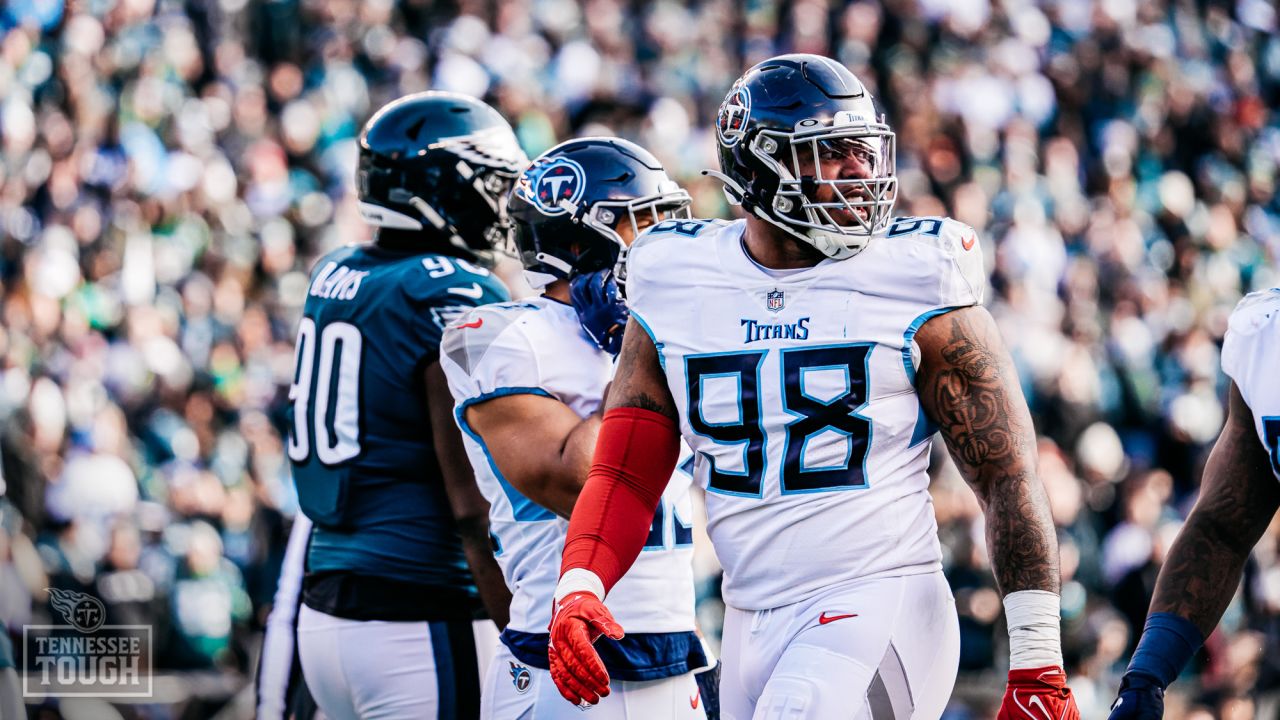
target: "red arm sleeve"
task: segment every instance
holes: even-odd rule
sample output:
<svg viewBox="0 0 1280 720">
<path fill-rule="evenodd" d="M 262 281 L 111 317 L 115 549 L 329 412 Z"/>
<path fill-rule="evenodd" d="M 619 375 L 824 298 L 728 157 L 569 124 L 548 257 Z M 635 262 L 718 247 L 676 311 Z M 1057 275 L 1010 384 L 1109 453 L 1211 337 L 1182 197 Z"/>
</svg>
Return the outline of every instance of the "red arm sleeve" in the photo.
<svg viewBox="0 0 1280 720">
<path fill-rule="evenodd" d="M 659 413 L 634 407 L 619 407 L 606 412 L 599 433 L 587 481 L 576 502 L 570 521 L 562 561 L 561 574 L 573 568 L 583 568 L 594 572 L 602 581 L 607 593 L 631 566 L 642 549 L 659 502 L 678 460 L 680 435 L 675 421 Z"/>
</svg>

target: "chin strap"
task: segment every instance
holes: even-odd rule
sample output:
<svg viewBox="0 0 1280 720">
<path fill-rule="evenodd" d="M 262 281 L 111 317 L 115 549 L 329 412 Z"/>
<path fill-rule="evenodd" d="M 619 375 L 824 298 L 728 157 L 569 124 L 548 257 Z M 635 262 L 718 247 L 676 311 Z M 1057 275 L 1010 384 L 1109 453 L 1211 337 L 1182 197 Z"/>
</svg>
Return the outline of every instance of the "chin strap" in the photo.
<svg viewBox="0 0 1280 720">
<path fill-rule="evenodd" d="M 738 183 L 728 176 L 720 172 L 709 169 L 705 169 L 700 172 L 701 175 L 717 180 L 723 184 L 725 193 L 731 203 L 735 205 L 742 204 L 746 195 L 746 191 Z"/>
<path fill-rule="evenodd" d="M 562 272 L 566 278 L 573 274 L 573 267 L 563 260 L 547 253 L 540 252 L 535 255 L 535 260 L 543 264 Z"/>
</svg>

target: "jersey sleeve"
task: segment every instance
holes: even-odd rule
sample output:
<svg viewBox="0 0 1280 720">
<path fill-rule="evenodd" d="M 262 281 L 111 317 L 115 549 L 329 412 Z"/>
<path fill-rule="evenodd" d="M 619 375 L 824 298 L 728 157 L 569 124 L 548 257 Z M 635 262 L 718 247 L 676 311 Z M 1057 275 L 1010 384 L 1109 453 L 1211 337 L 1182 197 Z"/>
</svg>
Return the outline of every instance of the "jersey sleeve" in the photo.
<svg viewBox="0 0 1280 720">
<path fill-rule="evenodd" d="M 946 217 L 942 223 L 939 239 L 943 254 L 947 259 L 939 275 L 938 304 L 945 307 L 962 307 L 984 303 L 987 276 L 981 243 L 975 230 L 968 225 Z"/>
<path fill-rule="evenodd" d="M 441 347 L 442 362 L 456 405 L 461 407 L 499 396 L 517 394 L 532 394 L 551 395 L 543 386 L 541 368 L 538 356 L 518 322 L 521 312 L 501 305 L 478 308 L 464 314 L 445 330 Z"/>
<path fill-rule="evenodd" d="M 426 256 L 419 265 L 411 269 L 405 283 L 405 293 L 412 308 L 416 332 L 414 336 L 421 345 L 419 356 L 430 359 L 438 352 L 445 328 L 451 323 L 476 307 L 508 300 L 509 294 L 501 282 L 488 271 L 458 260 L 441 256 Z"/>
<path fill-rule="evenodd" d="M 1280 366 L 1280 289 L 1250 294 L 1242 299 L 1230 317 L 1221 356 L 1224 373 L 1234 381 L 1242 397 L 1253 413 L 1255 426 L 1259 428 L 1260 440 L 1267 445 L 1269 440 L 1263 436 L 1265 396 L 1276 377 L 1276 368 Z"/>
</svg>

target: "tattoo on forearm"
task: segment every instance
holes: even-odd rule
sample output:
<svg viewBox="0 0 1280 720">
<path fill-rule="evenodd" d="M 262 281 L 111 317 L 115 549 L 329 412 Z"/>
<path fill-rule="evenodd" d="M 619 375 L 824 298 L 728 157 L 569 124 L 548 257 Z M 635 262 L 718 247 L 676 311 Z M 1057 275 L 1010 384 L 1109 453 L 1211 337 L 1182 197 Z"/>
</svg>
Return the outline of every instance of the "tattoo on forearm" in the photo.
<svg viewBox="0 0 1280 720">
<path fill-rule="evenodd" d="M 663 414 L 669 416 L 675 416 L 675 409 L 671 406 L 648 394 L 641 392 L 632 395 L 621 401 L 619 405 L 639 408 Z"/>
<path fill-rule="evenodd" d="M 956 463 L 984 506 L 988 544 L 997 583 L 1003 594 L 1028 589 L 1059 591 L 1059 568 L 1056 535 L 1044 490 L 1035 474 L 1035 434 L 1010 361 L 1003 352 L 991 350 L 999 344 L 993 329 L 977 325 L 963 309 L 937 319 L 949 323 L 950 334 L 934 358 L 927 358 L 921 369 L 920 399 L 940 427 Z"/>
<path fill-rule="evenodd" d="M 668 388 L 657 349 L 645 330 L 632 317 L 626 331 L 615 377 L 610 386 L 606 408 L 633 407 L 660 413 L 674 420 L 679 420 L 674 401 Z"/>
<path fill-rule="evenodd" d="M 1244 416 L 1228 419 L 1229 426 L 1219 439 L 1205 470 L 1200 499 L 1171 549 L 1159 576 L 1151 607 L 1151 612 L 1171 612 L 1190 619 L 1206 637 L 1217 624 L 1239 585 L 1244 565 L 1253 547 L 1269 525 L 1280 503 L 1280 486 L 1270 472 L 1267 455 L 1254 432 L 1251 415 L 1241 399 L 1232 409 L 1232 413 Z M 1240 421 L 1241 427 L 1231 428 L 1232 421 Z"/>
</svg>

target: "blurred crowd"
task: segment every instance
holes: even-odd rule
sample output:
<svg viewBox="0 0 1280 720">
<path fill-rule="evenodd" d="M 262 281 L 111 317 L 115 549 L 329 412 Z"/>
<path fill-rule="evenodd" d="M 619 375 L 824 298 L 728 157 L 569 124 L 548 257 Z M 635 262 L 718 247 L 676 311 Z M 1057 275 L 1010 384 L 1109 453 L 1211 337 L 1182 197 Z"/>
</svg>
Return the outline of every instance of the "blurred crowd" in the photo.
<svg viewBox="0 0 1280 720">
<path fill-rule="evenodd" d="M 45 587 L 86 590 L 106 602 L 109 622 L 156 625 L 155 667 L 248 675 L 296 504 L 281 438 L 293 342 L 310 264 L 321 252 L 369 237 L 354 208 L 353 179 L 358 129 L 380 104 L 432 87 L 484 97 L 508 117 L 530 156 L 572 135 L 617 134 L 648 146 L 692 192 L 698 216 L 730 216 L 719 187 L 697 173 L 716 164 L 712 118 L 726 90 L 746 66 L 781 51 L 816 52 L 843 61 L 881 98 L 898 133 L 899 214 L 951 215 L 977 228 L 992 272 L 991 307 L 1014 353 L 1039 431 L 1040 469 L 1061 535 L 1066 659 L 1084 717 L 1102 717 L 1136 639 L 1162 558 L 1193 501 L 1207 450 L 1222 426 L 1225 382 L 1217 360 L 1228 313 L 1243 293 L 1280 284 L 1280 204 L 1275 195 L 1280 136 L 1280 28 L 1270 0 L 743 0 L 457 0 L 74 0 L 10 0 L 0 11 L 0 618 L 11 632 L 50 616 Z M 1276 718 L 1280 692 L 1280 526 L 1277 522 L 1253 554 L 1242 590 L 1169 702 L 1174 720 Z M 934 464 L 934 494 L 948 570 L 962 618 L 963 665 L 950 720 L 992 717 L 1007 655 L 999 601 L 988 569 L 978 505 L 940 450 Z M 714 635 L 716 582 L 708 576 L 704 617 Z"/>
</svg>

